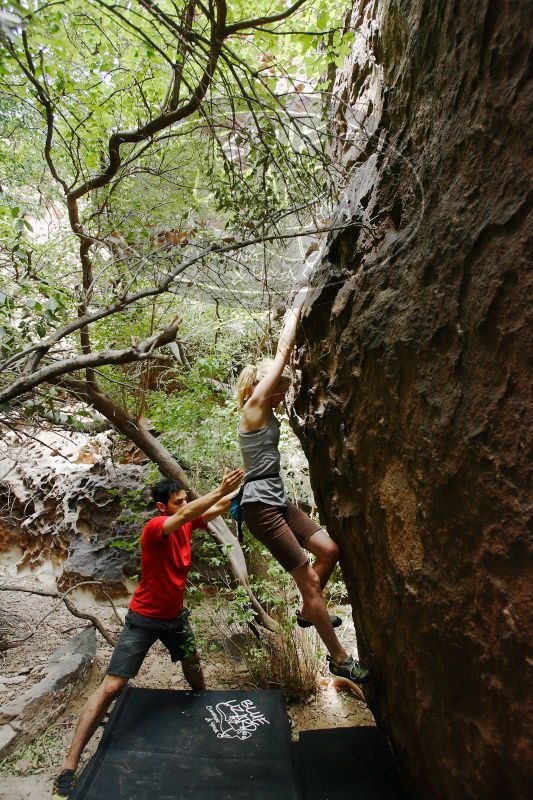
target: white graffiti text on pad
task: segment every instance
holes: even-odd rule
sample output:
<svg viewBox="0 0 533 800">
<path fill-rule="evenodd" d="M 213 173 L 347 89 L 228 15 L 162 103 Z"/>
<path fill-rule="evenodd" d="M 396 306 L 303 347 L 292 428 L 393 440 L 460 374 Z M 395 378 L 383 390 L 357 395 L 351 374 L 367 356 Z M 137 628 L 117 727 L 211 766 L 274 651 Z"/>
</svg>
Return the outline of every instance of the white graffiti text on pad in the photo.
<svg viewBox="0 0 533 800">
<path fill-rule="evenodd" d="M 270 724 L 263 714 L 255 709 L 254 703 L 250 700 L 239 701 L 235 700 L 219 703 L 215 706 L 206 706 L 206 710 L 210 712 L 210 717 L 206 717 L 206 720 L 218 738 L 237 738 L 242 741 L 248 739 L 260 725 Z"/>
</svg>

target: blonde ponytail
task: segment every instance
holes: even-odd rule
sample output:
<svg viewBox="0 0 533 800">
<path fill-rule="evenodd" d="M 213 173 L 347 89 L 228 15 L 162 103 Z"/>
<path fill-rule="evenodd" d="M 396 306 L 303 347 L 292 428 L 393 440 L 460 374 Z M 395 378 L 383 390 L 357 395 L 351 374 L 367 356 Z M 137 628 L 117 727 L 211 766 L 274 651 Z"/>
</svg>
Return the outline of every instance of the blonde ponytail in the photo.
<svg viewBox="0 0 533 800">
<path fill-rule="evenodd" d="M 238 406 L 241 410 L 252 394 L 257 382 L 257 367 L 252 365 L 247 365 L 241 372 L 237 380 L 236 391 L 237 395 Z"/>
<path fill-rule="evenodd" d="M 241 372 L 237 380 L 236 392 L 237 394 L 238 406 L 241 410 L 252 394 L 256 385 L 266 376 L 274 363 L 274 359 L 268 358 L 262 360 L 257 366 L 251 365 L 247 365 Z M 285 381 L 290 384 L 293 379 L 293 374 L 290 366 L 285 366 L 279 381 Z"/>
</svg>

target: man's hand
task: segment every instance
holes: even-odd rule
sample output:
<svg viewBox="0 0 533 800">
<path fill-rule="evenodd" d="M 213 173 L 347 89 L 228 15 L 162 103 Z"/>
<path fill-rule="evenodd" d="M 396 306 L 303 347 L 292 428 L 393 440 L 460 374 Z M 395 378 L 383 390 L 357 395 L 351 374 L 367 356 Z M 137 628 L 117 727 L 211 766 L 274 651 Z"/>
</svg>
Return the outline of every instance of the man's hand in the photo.
<svg viewBox="0 0 533 800">
<path fill-rule="evenodd" d="M 243 470 L 239 469 L 225 470 L 221 483 L 218 487 L 205 495 L 183 505 L 175 515 L 167 517 L 163 525 L 163 536 L 167 536 L 185 523 L 202 516 L 206 522 L 218 515 L 225 512 L 229 506 L 229 500 L 225 497 L 238 487 L 244 475 Z"/>
<path fill-rule="evenodd" d="M 222 497 L 224 497 L 238 488 L 244 476 L 244 473 L 242 469 L 236 469 L 229 471 L 226 469 L 219 487 Z"/>
<path fill-rule="evenodd" d="M 223 478 L 220 484 L 214 492 L 220 499 L 206 510 L 202 512 L 202 517 L 204 522 L 208 522 L 220 515 L 225 513 L 230 509 L 231 499 L 236 495 L 240 483 L 244 475 L 243 469 L 236 469 L 231 471 L 225 469 Z"/>
</svg>

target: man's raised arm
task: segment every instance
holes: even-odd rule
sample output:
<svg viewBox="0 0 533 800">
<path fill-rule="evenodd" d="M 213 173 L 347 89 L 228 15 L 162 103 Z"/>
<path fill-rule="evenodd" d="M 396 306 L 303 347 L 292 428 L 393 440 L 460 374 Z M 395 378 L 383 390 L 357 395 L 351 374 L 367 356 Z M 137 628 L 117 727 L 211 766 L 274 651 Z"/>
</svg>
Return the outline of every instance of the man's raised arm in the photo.
<svg viewBox="0 0 533 800">
<path fill-rule="evenodd" d="M 219 486 L 205 495 L 186 504 L 175 514 L 167 518 L 164 523 L 162 531 L 163 536 L 167 536 L 185 523 L 193 520 L 201 516 L 205 512 L 235 490 L 237 489 L 245 473 L 240 469 L 235 469 L 230 471 L 225 470 L 223 478 Z"/>
</svg>

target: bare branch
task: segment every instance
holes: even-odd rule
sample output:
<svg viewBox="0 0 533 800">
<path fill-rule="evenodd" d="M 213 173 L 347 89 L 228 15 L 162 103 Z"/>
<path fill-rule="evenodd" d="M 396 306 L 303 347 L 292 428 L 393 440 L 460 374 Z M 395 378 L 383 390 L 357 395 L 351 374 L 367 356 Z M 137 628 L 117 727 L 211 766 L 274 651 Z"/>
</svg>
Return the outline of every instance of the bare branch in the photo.
<svg viewBox="0 0 533 800">
<path fill-rule="evenodd" d="M 292 233 L 279 233 L 254 237 L 244 240 L 208 246 L 177 265 L 167 276 L 156 285 L 125 297 L 110 305 L 72 321 L 45 339 L 18 352 L 1 364 L 2 371 L 5 371 L 35 351 L 39 350 L 46 354 L 56 343 L 82 327 L 112 315 L 141 300 L 167 292 L 174 280 L 186 269 L 210 255 L 224 254 L 240 250 L 254 245 L 272 241 L 282 241 L 324 233 L 332 233 L 336 231 L 348 230 L 356 226 L 366 230 L 370 234 L 374 233 L 362 223 L 350 221 L 340 225 L 330 225 L 326 227 L 307 227 Z"/>
<path fill-rule="evenodd" d="M 101 585 L 101 581 L 84 581 L 74 585 L 62 594 L 51 590 L 39 589 L 32 589 L 9 584 L 4 584 L 0 585 L 0 591 L 21 592 L 54 598 L 59 600 L 59 603 L 43 616 L 33 630 L 21 639 L 3 645 L 0 649 L 9 649 L 20 646 L 37 632 L 44 621 L 51 614 L 56 611 L 60 604 L 64 602 L 69 611 L 75 616 L 79 618 L 89 620 L 97 629 L 108 643 L 113 647 L 116 642 L 116 637 L 113 637 L 105 628 L 98 618 L 87 612 L 78 609 L 67 596 L 74 590 L 82 586 L 91 585 Z M 112 605 L 116 617 L 121 621 L 116 608 L 108 593 L 103 592 Z"/>
<path fill-rule="evenodd" d="M 15 49 L 9 44 L 8 48 L 11 56 L 14 58 L 24 74 L 35 88 L 37 98 L 43 107 L 46 121 L 46 138 L 44 150 L 45 158 L 47 162 L 50 172 L 55 180 L 60 184 L 66 193 L 68 189 L 66 182 L 60 177 L 55 166 L 51 156 L 51 152 L 54 130 L 54 105 L 48 94 L 47 89 L 37 80 L 35 66 L 29 49 L 26 32 L 24 29 L 22 33 L 22 38 L 27 65 L 23 63 L 17 55 Z"/>
<path fill-rule="evenodd" d="M 117 172 L 121 165 L 120 146 L 126 143 L 136 143 L 152 138 L 155 134 L 177 122 L 193 114 L 199 107 L 206 94 L 216 69 L 225 34 L 226 6 L 224 0 L 216 0 L 217 14 L 216 19 L 211 19 L 211 26 L 210 49 L 207 64 L 188 102 L 176 110 L 164 112 L 147 123 L 135 129 L 118 131 L 112 134 L 109 140 L 108 149 L 109 164 L 104 172 L 85 182 L 80 186 L 69 193 L 69 200 L 73 201 L 78 199 L 94 189 L 107 185 Z"/>
<path fill-rule="evenodd" d="M 231 35 L 241 30 L 248 28 L 255 28 L 279 21 L 283 20 L 290 16 L 302 6 L 307 0 L 298 0 L 294 4 L 284 11 L 276 15 L 270 16 L 266 16 L 249 20 L 234 23 L 226 27 L 226 35 Z"/>
<path fill-rule="evenodd" d="M 177 317 L 165 329 L 141 341 L 137 345 L 121 350 L 106 350 L 81 354 L 71 358 L 49 364 L 30 375 L 25 375 L 12 383 L 0 393 L 0 402 L 5 402 L 30 391 L 42 383 L 57 380 L 60 376 L 83 369 L 112 364 L 122 364 L 140 360 L 150 357 L 155 349 L 170 342 L 175 338 L 181 319 Z"/>
</svg>

